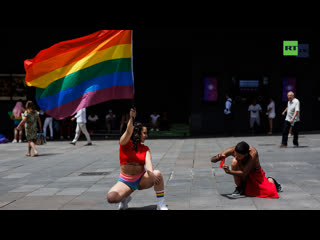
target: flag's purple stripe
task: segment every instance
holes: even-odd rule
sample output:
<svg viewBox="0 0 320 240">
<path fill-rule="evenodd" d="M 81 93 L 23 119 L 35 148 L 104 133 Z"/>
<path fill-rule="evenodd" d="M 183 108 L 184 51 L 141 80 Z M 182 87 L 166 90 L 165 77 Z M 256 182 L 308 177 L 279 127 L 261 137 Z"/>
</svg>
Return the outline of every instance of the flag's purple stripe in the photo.
<svg viewBox="0 0 320 240">
<path fill-rule="evenodd" d="M 89 92 L 78 98 L 72 101 L 73 102 L 66 103 L 55 108 L 46 111 L 44 112 L 53 117 L 58 120 L 60 120 L 70 116 L 74 114 L 81 109 L 90 106 L 103 102 L 115 99 L 133 99 L 133 85 L 125 85 L 123 86 L 115 86 L 108 88 L 100 90 L 94 91 Z"/>
</svg>

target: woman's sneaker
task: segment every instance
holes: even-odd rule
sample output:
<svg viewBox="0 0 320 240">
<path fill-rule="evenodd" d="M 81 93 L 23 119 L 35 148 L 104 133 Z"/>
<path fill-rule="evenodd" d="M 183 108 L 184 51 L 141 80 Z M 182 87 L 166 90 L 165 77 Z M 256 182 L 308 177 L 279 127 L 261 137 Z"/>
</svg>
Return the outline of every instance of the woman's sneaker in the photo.
<svg viewBox="0 0 320 240">
<path fill-rule="evenodd" d="M 157 210 L 168 210 L 168 207 L 166 205 L 162 205 L 162 206 L 157 205 Z"/>
<path fill-rule="evenodd" d="M 125 198 L 120 202 L 118 209 L 120 210 L 124 210 L 128 209 L 128 204 L 131 200 L 132 199 L 131 196 L 129 196 Z"/>
<path fill-rule="evenodd" d="M 244 195 L 244 189 L 241 187 L 236 187 L 235 191 L 232 193 L 232 196 L 237 196 Z"/>
<path fill-rule="evenodd" d="M 277 190 L 277 192 L 282 192 L 283 190 L 281 184 L 278 182 L 272 177 L 267 177 L 273 179 L 274 182 Z"/>
<path fill-rule="evenodd" d="M 167 206 L 164 198 L 160 198 L 160 201 L 158 198 L 157 209 L 158 210 L 168 210 L 168 207 Z"/>
</svg>

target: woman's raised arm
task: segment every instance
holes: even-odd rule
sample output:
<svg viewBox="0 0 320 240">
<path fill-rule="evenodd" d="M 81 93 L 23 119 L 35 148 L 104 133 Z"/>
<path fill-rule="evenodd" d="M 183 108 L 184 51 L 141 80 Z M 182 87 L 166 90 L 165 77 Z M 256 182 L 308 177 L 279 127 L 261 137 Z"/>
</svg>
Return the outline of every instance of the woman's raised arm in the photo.
<svg viewBox="0 0 320 240">
<path fill-rule="evenodd" d="M 136 109 L 132 109 L 131 107 L 130 114 L 130 118 L 127 125 L 127 128 L 123 135 L 121 136 L 120 141 L 120 145 L 126 145 L 129 141 L 132 135 L 134 127 L 133 126 L 133 120 L 136 116 Z"/>
</svg>

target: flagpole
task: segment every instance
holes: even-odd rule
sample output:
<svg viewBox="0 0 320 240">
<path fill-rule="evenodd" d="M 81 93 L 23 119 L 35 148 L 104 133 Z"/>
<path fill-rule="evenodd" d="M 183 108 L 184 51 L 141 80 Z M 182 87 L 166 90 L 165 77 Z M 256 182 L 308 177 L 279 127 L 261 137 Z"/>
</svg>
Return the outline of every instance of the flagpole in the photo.
<svg viewBox="0 0 320 240">
<path fill-rule="evenodd" d="M 133 99 L 131 101 L 131 107 L 134 108 L 135 108 L 135 93 L 134 78 L 134 74 L 133 59 L 133 30 L 131 30 L 131 44 L 132 42 L 131 46 L 132 50 L 131 48 L 131 63 L 132 71 L 133 87 Z"/>
</svg>

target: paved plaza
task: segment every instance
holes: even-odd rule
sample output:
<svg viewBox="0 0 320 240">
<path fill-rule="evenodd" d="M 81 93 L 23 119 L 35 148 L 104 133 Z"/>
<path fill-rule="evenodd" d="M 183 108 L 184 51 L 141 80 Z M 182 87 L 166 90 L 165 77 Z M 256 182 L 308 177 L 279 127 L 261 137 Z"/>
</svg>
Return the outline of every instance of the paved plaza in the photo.
<svg viewBox="0 0 320 240">
<path fill-rule="evenodd" d="M 148 139 L 145 143 L 151 150 L 154 168 L 160 170 L 164 176 L 165 186 L 165 197 L 169 210 L 309 210 L 320 209 L 320 134 L 305 134 L 300 136 L 300 148 L 293 148 L 291 137 L 287 149 L 279 149 L 281 136 L 273 136 L 218 138 L 157 139 Z M 39 157 L 26 157 L 27 143 L 16 143 L 0 144 L 0 210 L 117 210 L 117 204 L 109 204 L 106 200 L 106 195 L 109 190 L 117 181 L 120 172 L 119 159 L 119 140 L 107 140 L 105 141 L 93 141 L 93 146 L 84 146 L 85 141 L 80 141 L 74 146 L 65 141 L 53 141 L 37 148 L 39 153 Z M 265 171 L 267 176 L 272 176 L 282 184 L 283 189 L 279 199 L 267 199 L 248 197 L 233 198 L 231 194 L 235 188 L 232 175 L 227 175 L 217 164 L 212 164 L 209 159 L 226 148 L 236 144 L 242 140 L 246 141 L 258 149 L 262 167 Z M 129 204 L 129 210 L 156 210 L 156 197 L 153 189 L 149 189 L 132 193 L 132 200 Z M 230 156 L 225 162 L 230 165 L 232 159 Z"/>
</svg>

